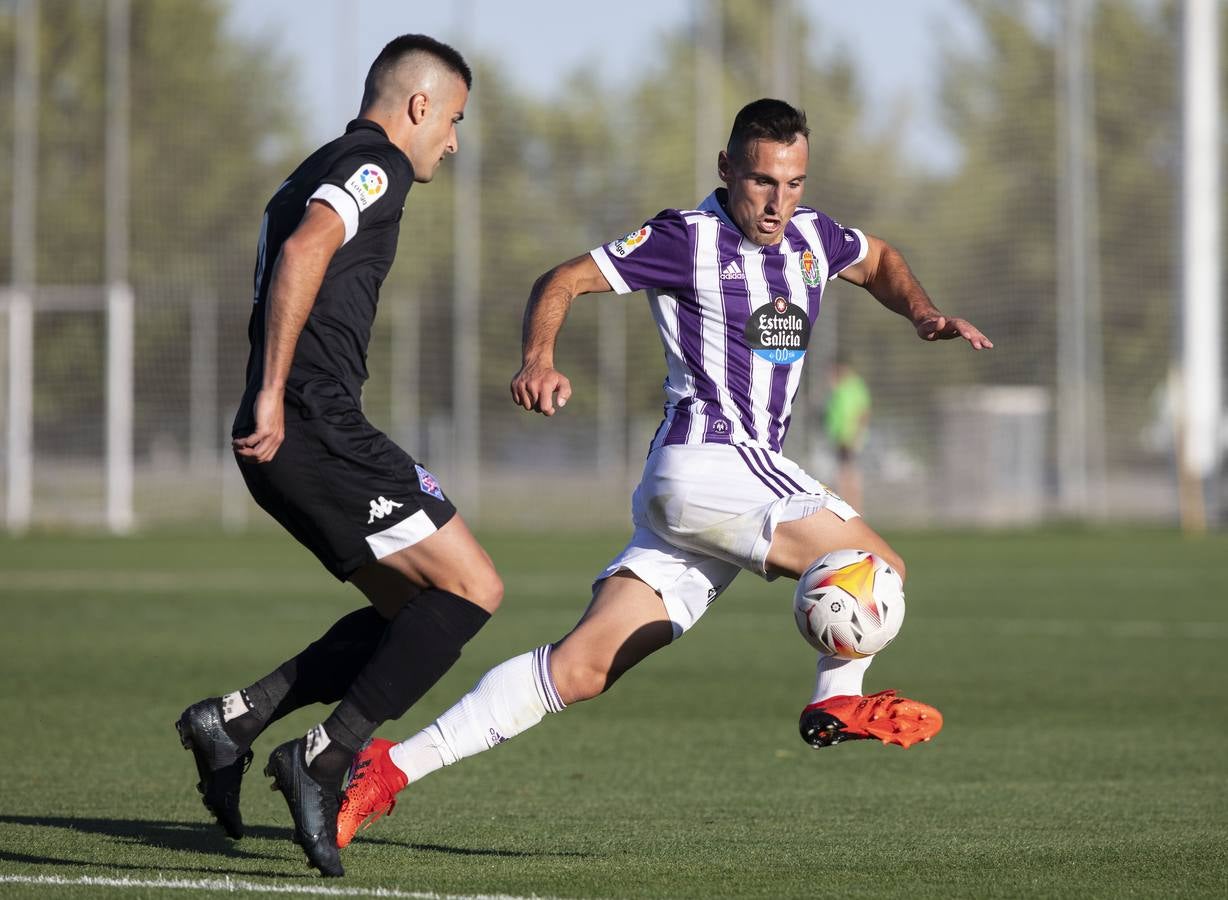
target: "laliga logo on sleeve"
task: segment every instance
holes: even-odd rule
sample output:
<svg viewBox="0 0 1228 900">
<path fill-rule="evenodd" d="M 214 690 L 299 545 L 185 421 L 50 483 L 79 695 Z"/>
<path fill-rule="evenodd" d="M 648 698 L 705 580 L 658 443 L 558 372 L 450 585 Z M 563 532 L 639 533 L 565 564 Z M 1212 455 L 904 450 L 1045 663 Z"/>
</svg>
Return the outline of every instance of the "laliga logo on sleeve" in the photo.
<svg viewBox="0 0 1228 900">
<path fill-rule="evenodd" d="M 386 193 L 388 179 L 382 168 L 374 164 L 366 164 L 358 169 L 345 183 L 345 188 L 354 198 L 360 211 L 366 209 Z"/>
<path fill-rule="evenodd" d="M 647 241 L 652 231 L 651 226 L 645 225 L 641 229 L 631 232 L 607 245 L 607 249 L 616 256 L 624 259 L 638 247 Z"/>
</svg>

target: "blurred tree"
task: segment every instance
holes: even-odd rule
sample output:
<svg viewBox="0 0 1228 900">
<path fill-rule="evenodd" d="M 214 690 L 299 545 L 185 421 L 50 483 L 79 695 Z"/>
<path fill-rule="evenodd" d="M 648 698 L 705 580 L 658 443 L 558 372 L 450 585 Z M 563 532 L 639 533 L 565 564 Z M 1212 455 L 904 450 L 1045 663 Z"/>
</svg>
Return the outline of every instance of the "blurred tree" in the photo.
<svg viewBox="0 0 1228 900">
<path fill-rule="evenodd" d="M 220 299 L 227 330 L 241 332 L 249 311 L 254 250 L 263 205 L 301 151 L 287 69 L 266 46 L 247 45 L 225 32 L 222 0 L 132 0 L 130 26 L 130 278 L 138 298 L 137 349 L 138 432 L 165 414 L 153 397 L 186 396 L 189 329 L 186 299 L 204 294 Z M 91 285 L 103 282 L 107 4 L 74 0 L 40 0 L 37 279 L 41 285 Z M 57 316 L 40 318 L 36 334 L 36 441 L 51 447 L 65 444 L 57 430 L 99 420 L 103 342 L 101 317 Z M 0 84 L 12 84 L 14 15 L 0 15 Z M 245 350 L 239 341 L 226 341 L 223 370 L 239 383 Z M 0 219 L 0 281 L 9 279 L 9 216 Z M 12 89 L 0 96 L 0 134 L 12 134 Z M 0 187 L 11 182 L 12 141 L 0 142 Z M 144 308 L 163 299 L 181 301 L 153 315 Z M 149 380 L 157 382 L 158 390 L 144 390 Z"/>
<path fill-rule="evenodd" d="M 238 290 L 237 270 L 246 289 L 261 208 L 302 148 L 286 65 L 265 47 L 246 44 L 224 31 L 225 3 L 215 0 L 132 0 L 130 49 L 132 280 L 138 284 L 172 277 L 221 289 Z M 102 282 L 106 77 L 106 4 L 63 0 L 40 0 L 39 169 L 39 281 L 45 284 L 92 284 Z M 3 84 L 11 84 L 14 16 L 0 16 Z M 5 134 L 11 134 L 12 91 L 0 98 Z M 8 140 L 0 143 L 0 169 L 8 180 L 12 148 Z M 7 217 L 0 254 L 0 279 L 8 279 Z"/>
<path fill-rule="evenodd" d="M 943 67 L 943 100 L 947 123 L 962 149 L 962 164 L 952 176 L 934 180 L 921 192 L 914 236 L 924 258 L 942 261 L 925 280 L 939 305 L 972 319 L 997 341 L 997 350 L 983 358 L 964 355 L 945 371 L 951 379 L 1053 386 L 1056 354 L 1058 116 L 1053 9 L 999 0 L 966 0 L 966 9 L 979 25 L 983 45 L 972 52 L 948 49 Z M 1109 453 L 1127 453 L 1148 409 L 1138 398 L 1163 378 L 1169 359 L 1178 228 L 1179 80 L 1179 22 L 1175 3 L 1095 3 L 1089 28 L 1088 58 L 1094 84 L 1094 141 L 1101 287 L 1104 379 L 1110 424 Z"/>
</svg>

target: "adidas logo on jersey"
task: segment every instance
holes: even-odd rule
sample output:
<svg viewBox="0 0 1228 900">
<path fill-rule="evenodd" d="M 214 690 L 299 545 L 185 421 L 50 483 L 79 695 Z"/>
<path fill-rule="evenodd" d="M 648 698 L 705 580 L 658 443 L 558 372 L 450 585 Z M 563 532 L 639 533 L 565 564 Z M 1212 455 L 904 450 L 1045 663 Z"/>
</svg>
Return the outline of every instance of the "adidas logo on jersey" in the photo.
<svg viewBox="0 0 1228 900">
<path fill-rule="evenodd" d="M 745 276 L 736 259 L 729 262 L 720 273 L 720 280 L 745 280 Z"/>
<path fill-rule="evenodd" d="M 380 519 L 389 514 L 395 509 L 403 506 L 403 504 L 389 500 L 382 496 L 377 499 L 370 501 L 370 515 L 367 524 L 372 524 L 376 519 Z"/>
</svg>

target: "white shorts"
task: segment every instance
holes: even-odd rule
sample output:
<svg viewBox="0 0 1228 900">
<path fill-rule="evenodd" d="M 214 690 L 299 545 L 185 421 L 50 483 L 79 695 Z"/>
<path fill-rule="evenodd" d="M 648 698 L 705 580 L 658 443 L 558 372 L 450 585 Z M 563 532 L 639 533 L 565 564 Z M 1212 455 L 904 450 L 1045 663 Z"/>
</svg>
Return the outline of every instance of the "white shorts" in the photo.
<svg viewBox="0 0 1228 900">
<path fill-rule="evenodd" d="M 859 515 L 851 506 L 784 456 L 762 448 L 716 444 L 663 446 L 650 454 L 631 502 L 635 531 L 628 544 L 597 577 L 596 584 L 621 570 L 628 570 L 661 594 L 676 638 L 691 627 L 743 568 L 766 578 L 766 559 L 776 525 L 806 517 L 827 508 L 846 521 Z"/>
</svg>

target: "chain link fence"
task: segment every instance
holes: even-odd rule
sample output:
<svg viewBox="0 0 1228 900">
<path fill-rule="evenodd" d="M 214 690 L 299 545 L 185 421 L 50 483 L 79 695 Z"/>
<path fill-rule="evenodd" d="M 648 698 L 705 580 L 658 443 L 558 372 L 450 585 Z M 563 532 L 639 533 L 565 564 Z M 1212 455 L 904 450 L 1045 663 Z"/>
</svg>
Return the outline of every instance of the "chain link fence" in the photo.
<svg viewBox="0 0 1228 900">
<path fill-rule="evenodd" d="M 775 92 L 807 109 L 813 130 L 806 202 L 900 247 L 940 308 L 973 321 L 997 343 L 991 354 L 926 344 L 862 290 L 835 281 L 824 300 L 786 450 L 825 482 L 834 477 L 835 458 L 821 431 L 829 364 L 840 351 L 868 382 L 873 405 L 863 465 L 866 511 L 877 524 L 1012 525 L 1058 520 L 1176 522 L 1178 515 L 1176 361 L 1180 359 L 1181 7 L 1177 3 L 1088 2 L 1079 67 L 1072 74 L 1066 3 L 992 2 L 974 6 L 979 41 L 945 49 L 940 102 L 956 160 L 938 171 L 923 165 L 895 127 L 869 126 L 852 61 L 815 55 L 815 26 L 791 4 L 696 3 L 695 21 L 658 37 L 642 68 L 614 86 L 578 77 L 557 97 L 521 95 L 492 59 L 480 59 L 460 155 L 408 196 L 397 263 L 384 286 L 364 401 L 368 416 L 432 469 L 469 518 L 489 527 L 618 527 L 628 521 L 628 495 L 661 412 L 664 359 L 643 297 L 590 296 L 577 300 L 562 336 L 557 363 L 576 391 L 565 412 L 548 420 L 513 408 L 506 387 L 518 365 L 521 311 L 533 280 L 552 265 L 627 232 L 666 206 L 692 208 L 715 185 L 715 157 L 734 113 L 745 102 Z M 104 525 L 114 498 L 108 369 L 109 196 L 108 126 L 125 130 L 126 283 L 132 288 L 131 516 L 139 529 L 177 522 L 256 527 L 265 517 L 250 505 L 229 452 L 229 421 L 241 392 L 256 237 L 263 203 L 309 147 L 297 132 L 286 64 L 226 33 L 222 2 L 124 0 L 128 101 L 123 122 L 108 97 L 108 22 L 116 0 L 8 0 L 0 3 L 0 260 L 5 488 L 0 500 L 10 512 L 24 490 L 30 526 Z M 1084 318 L 1074 350 L 1065 324 L 1073 307 Z M 34 109 L 34 125 L 23 127 L 22 103 Z M 25 444 L 29 465 L 13 467 Z"/>
</svg>

